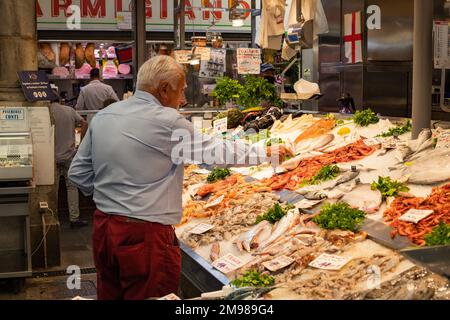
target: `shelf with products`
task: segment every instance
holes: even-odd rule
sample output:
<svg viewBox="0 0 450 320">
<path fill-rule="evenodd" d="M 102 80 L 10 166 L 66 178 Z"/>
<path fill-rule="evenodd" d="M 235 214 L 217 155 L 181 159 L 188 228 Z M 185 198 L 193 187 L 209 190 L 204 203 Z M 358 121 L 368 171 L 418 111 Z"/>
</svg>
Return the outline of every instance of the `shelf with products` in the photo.
<svg viewBox="0 0 450 320">
<path fill-rule="evenodd" d="M 38 68 L 47 72 L 52 80 L 68 79 L 75 80 L 89 78 L 90 71 L 94 68 L 101 69 L 104 79 L 132 79 L 133 70 L 131 65 L 132 59 L 132 46 L 128 43 L 109 43 L 100 41 L 94 42 L 68 42 L 63 41 L 57 42 L 47 42 L 39 41 L 38 46 Z"/>
</svg>

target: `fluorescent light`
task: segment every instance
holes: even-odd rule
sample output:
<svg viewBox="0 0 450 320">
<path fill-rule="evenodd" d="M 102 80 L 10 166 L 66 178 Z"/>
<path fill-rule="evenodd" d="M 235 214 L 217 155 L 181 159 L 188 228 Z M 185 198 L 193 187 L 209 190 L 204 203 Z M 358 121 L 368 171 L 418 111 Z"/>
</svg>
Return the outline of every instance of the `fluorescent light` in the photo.
<svg viewBox="0 0 450 320">
<path fill-rule="evenodd" d="M 244 26 L 244 19 L 233 19 L 232 22 L 232 26 L 235 27 L 240 27 Z"/>
</svg>

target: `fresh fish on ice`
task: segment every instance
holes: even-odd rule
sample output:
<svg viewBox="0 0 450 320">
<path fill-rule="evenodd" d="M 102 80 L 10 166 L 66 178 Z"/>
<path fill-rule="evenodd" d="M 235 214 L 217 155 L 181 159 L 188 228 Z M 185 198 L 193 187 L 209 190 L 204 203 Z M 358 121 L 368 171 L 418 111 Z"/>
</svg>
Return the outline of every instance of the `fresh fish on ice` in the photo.
<svg viewBox="0 0 450 320">
<path fill-rule="evenodd" d="M 378 211 L 382 203 L 382 196 L 379 190 L 372 190 L 370 185 L 360 185 L 352 191 L 344 195 L 341 200 L 347 203 L 352 207 L 366 212 L 367 213 L 374 213 Z"/>
<path fill-rule="evenodd" d="M 318 138 L 313 138 L 301 141 L 295 146 L 295 153 L 298 154 L 309 151 L 313 150 L 317 150 L 324 147 L 330 143 L 334 140 L 334 135 L 332 134 L 327 134 L 317 137 Z"/>
<path fill-rule="evenodd" d="M 378 170 L 376 168 L 368 167 L 361 164 L 337 164 L 341 172 L 345 172 L 350 171 L 357 172 L 355 171 L 362 172 Z"/>
<path fill-rule="evenodd" d="M 214 242 L 211 247 L 210 258 L 212 262 L 213 262 L 219 258 L 220 256 L 220 242 Z"/>
<path fill-rule="evenodd" d="M 259 250 L 261 251 L 266 247 L 275 241 L 280 237 L 284 235 L 285 233 L 291 229 L 297 224 L 299 223 L 299 215 L 297 211 L 297 209 L 293 210 L 289 210 L 287 214 L 279 221 L 277 226 L 273 231 L 269 238 L 265 241 L 260 244 Z"/>
<path fill-rule="evenodd" d="M 259 232 L 261 230 L 267 226 L 270 226 L 270 223 L 266 220 L 264 220 L 259 223 L 251 228 L 250 230 L 238 237 L 238 239 L 234 242 L 237 244 L 238 248 L 242 248 L 248 252 L 250 252 L 250 244 L 252 240 Z"/>
<path fill-rule="evenodd" d="M 450 149 L 444 149 L 437 149 L 427 152 L 421 157 L 413 161 L 412 164 L 404 169 L 403 174 L 409 175 L 409 182 L 415 184 L 434 184 L 450 180 Z"/>
<path fill-rule="evenodd" d="M 333 180 L 326 181 L 320 184 L 307 186 L 301 188 L 296 190 L 297 193 L 304 195 L 306 199 L 311 200 L 319 200 L 323 199 L 327 197 L 327 190 L 330 190 L 341 184 L 345 183 L 354 179 L 359 175 L 359 172 L 346 171 Z"/>
<path fill-rule="evenodd" d="M 314 201 L 315 200 L 323 200 L 327 198 L 327 194 L 323 191 L 325 190 L 319 190 L 315 191 L 312 191 L 305 194 L 304 195 L 305 199 Z"/>
<path fill-rule="evenodd" d="M 356 188 L 356 186 L 361 183 L 360 182 L 359 178 L 356 179 L 351 181 L 347 183 L 339 185 L 335 188 L 327 192 L 327 198 L 330 199 L 339 199 Z"/>
</svg>

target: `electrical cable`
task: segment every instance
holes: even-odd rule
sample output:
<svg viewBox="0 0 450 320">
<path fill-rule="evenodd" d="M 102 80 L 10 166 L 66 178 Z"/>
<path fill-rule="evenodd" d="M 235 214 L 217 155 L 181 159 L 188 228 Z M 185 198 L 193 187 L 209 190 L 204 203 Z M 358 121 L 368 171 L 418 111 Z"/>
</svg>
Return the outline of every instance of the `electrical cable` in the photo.
<svg viewBox="0 0 450 320">
<path fill-rule="evenodd" d="M 40 242 L 33 252 L 32 251 L 31 256 L 33 256 L 40 248 L 44 242 L 49 231 L 50 231 L 51 227 L 50 225 L 44 233 L 43 231 L 43 236 Z M 56 219 L 54 212 L 49 208 L 46 209 L 51 213 L 53 218 Z M 43 226 L 45 229 L 44 219 L 43 221 L 43 216 L 42 214 Z"/>
</svg>

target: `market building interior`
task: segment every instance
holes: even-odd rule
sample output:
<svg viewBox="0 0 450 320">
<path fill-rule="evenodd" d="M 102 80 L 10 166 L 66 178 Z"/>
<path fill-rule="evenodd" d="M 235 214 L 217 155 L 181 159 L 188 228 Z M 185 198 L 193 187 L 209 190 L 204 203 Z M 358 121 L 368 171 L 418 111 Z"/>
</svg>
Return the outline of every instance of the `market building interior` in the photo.
<svg viewBox="0 0 450 320">
<path fill-rule="evenodd" d="M 116 101 L 130 101 L 136 91 L 138 71 L 147 60 L 159 56 L 172 56 L 184 70 L 186 81 L 185 100 L 177 112 L 192 123 L 195 131 L 219 139 L 267 148 L 282 145 L 292 154 L 276 167 L 267 164 L 223 169 L 210 165 L 185 163 L 181 222 L 174 225 L 182 261 L 178 291 L 164 298 L 205 299 L 450 299 L 450 80 L 446 80 L 450 66 L 450 1 L 395 0 L 167 0 L 155 1 L 133 0 L 0 0 L 0 253 L 0 300 L 19 299 L 45 300 L 98 299 L 98 276 L 93 254 L 95 200 L 69 183 L 71 157 L 63 170 L 59 158 L 61 139 L 73 139 L 74 152 L 80 148 L 96 114 L 113 110 Z M 70 134 L 57 124 L 61 116 L 52 112 L 54 103 L 68 107 L 77 121 Z M 92 87 L 90 99 L 86 94 L 95 81 L 109 96 Z M 254 287 L 239 295 L 234 292 L 238 287 Z M 149 157 L 148 167 L 136 168 L 143 171 L 155 170 Z"/>
</svg>

